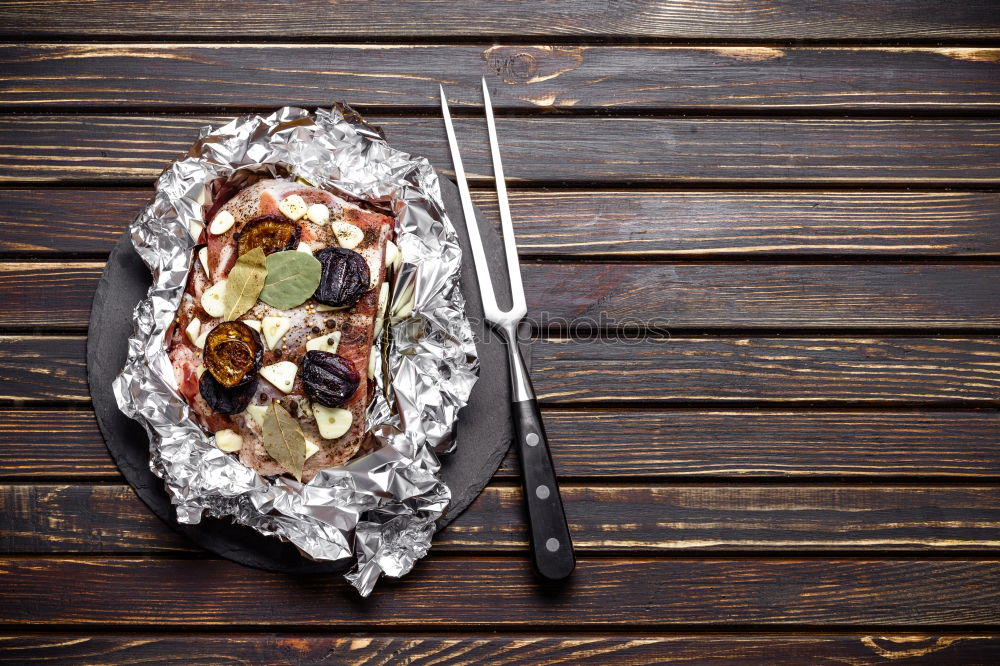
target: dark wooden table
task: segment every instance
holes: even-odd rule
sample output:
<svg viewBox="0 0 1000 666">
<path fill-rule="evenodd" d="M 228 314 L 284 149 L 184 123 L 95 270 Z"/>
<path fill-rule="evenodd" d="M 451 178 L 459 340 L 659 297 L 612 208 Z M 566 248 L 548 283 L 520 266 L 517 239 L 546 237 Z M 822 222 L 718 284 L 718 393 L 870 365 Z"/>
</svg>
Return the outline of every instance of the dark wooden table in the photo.
<svg viewBox="0 0 1000 666">
<path fill-rule="evenodd" d="M 687 663 L 984 664 L 1000 662 L 1000 17 L 995 1 L 581 2 L 243 0 L 239 2 L 24 0 L 0 3 L 0 537 L 0 658 L 14 662 L 241 663 L 642 663 L 678 659 Z M 209 123 L 286 104 L 314 107 L 345 99 L 385 128 L 391 140 L 450 168 L 436 98 L 438 81 L 447 84 L 479 205 L 496 217 L 477 80 L 483 73 L 494 93 L 531 313 L 536 320 L 533 366 L 580 556 L 578 570 L 563 590 L 539 586 L 529 569 L 515 458 L 404 581 L 384 583 L 364 602 L 337 577 L 294 578 L 251 570 L 201 553 L 161 524 L 123 483 L 95 427 L 84 369 L 85 332 L 95 285 L 111 245 L 150 195 L 154 177 Z M 602 317 L 602 329 L 564 324 Z"/>
</svg>

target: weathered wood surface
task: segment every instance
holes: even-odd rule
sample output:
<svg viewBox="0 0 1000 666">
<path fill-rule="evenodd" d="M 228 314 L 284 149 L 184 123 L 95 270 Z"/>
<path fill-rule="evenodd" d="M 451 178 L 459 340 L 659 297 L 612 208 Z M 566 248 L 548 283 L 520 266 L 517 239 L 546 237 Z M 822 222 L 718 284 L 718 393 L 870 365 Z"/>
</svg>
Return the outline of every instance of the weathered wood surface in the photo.
<svg viewBox="0 0 1000 666">
<path fill-rule="evenodd" d="M 519 45 L 345 45 L 217 43 L 208 45 L 185 44 L 52 43 L 0 45 L 0 105 L 18 109 L 42 106 L 73 109 L 107 106 L 145 108 L 265 108 L 286 105 L 328 106 L 334 98 L 361 107 L 438 108 L 437 83 L 445 84 L 452 104 L 480 107 L 479 74 L 486 76 L 498 109 L 590 109 L 855 110 L 888 109 L 920 110 L 1000 110 L 1000 50 L 980 47 L 912 48 L 782 48 L 755 46 L 726 47 Z"/>
<path fill-rule="evenodd" d="M 1000 263 L 833 264 L 723 263 L 531 263 L 521 267 L 530 321 L 538 331 L 587 336 L 602 330 L 629 328 L 677 329 L 692 328 L 859 328 L 938 329 L 1000 326 Z M 0 315 L 0 326 L 85 328 L 90 316 L 90 304 L 104 265 L 98 262 L 8 262 L 0 265 L 0 278 L 8 288 Z"/>
<path fill-rule="evenodd" d="M 121 476 L 105 446 L 93 412 L 85 407 L 79 411 L 58 410 L 40 411 L 25 409 L 9 409 L 0 411 L 0 478 L 42 477 L 81 481 L 85 479 L 122 480 Z"/>
<path fill-rule="evenodd" d="M 697 402 L 820 403 L 995 406 L 1000 402 L 1000 377 L 995 369 L 1000 340 L 994 337 L 904 337 L 802 338 L 784 337 L 649 338 L 639 341 L 540 339 L 532 344 L 532 376 L 540 400 L 547 404 L 621 402 L 641 405 L 650 401 L 683 404 Z M 27 407 L 31 401 L 87 403 L 90 399 L 85 374 L 85 342 L 83 337 L 1 336 L 0 341 L 0 399 L 17 401 Z"/>
<path fill-rule="evenodd" d="M 990 550 L 1000 547 L 1000 495 L 994 486 L 962 487 L 740 486 L 645 487 L 565 484 L 561 490 L 575 546 L 580 552 L 673 553 L 724 551 L 756 552 L 809 551 L 905 551 Z M 27 485 L 0 485 L 0 552 L 43 554 L 82 553 L 92 554 L 139 553 L 198 550 L 154 516 L 127 485 Z M 503 550 L 518 554 L 528 548 L 520 487 L 495 485 L 486 489 L 460 517 L 435 538 L 434 552 L 450 551 L 496 553 Z"/>
<path fill-rule="evenodd" d="M 1000 562 L 992 559 L 833 559 L 581 558 L 571 580 L 564 586 L 539 585 L 526 558 L 429 557 L 401 581 L 387 581 L 368 600 L 357 599 L 340 576 L 292 576 L 262 572 L 221 560 L 79 557 L 0 557 L 6 598 L 0 625 L 114 625 L 150 628 L 213 626 L 223 629 L 243 627 L 272 630 L 299 627 L 348 631 L 389 623 L 395 631 L 459 625 L 468 629 L 600 629 L 615 625 L 650 630 L 676 624 L 709 627 L 758 626 L 855 626 L 862 622 L 883 627 L 932 628 L 936 625 L 994 627 L 1000 624 L 1000 591 L 994 583 L 1000 574 Z"/>
<path fill-rule="evenodd" d="M 897 634 L 887 633 L 858 634 L 806 633 L 757 635 L 743 634 L 588 634 L 584 636 L 510 635 L 475 633 L 453 638 L 422 634 L 397 635 L 287 634 L 206 633 L 180 635 L 175 633 L 84 634 L 77 633 L 0 635 L 0 658 L 28 664 L 68 661 L 127 664 L 168 663 L 191 664 L 307 664 L 325 662 L 367 666 L 390 663 L 404 663 L 416 666 L 484 664 L 561 663 L 603 666 L 609 663 L 641 664 L 678 661 L 695 666 L 758 663 L 794 666 L 803 664 L 871 666 L 888 663 L 910 666 L 921 664 L 971 665 L 992 663 L 1000 659 L 1000 636 L 984 634 Z"/>
<path fill-rule="evenodd" d="M 650 410 L 593 409 L 567 410 L 552 405 L 543 412 L 557 471 L 562 479 L 670 479 L 813 478 L 971 478 L 986 482 L 1000 477 L 1000 447 L 995 446 L 1000 417 L 995 410 L 930 411 L 708 410 L 674 409 Z M 97 480 L 121 482 L 122 478 L 106 450 L 91 411 L 10 409 L 0 411 L 0 479 L 44 479 L 62 482 Z M 504 460 L 496 478 L 511 481 L 519 479 L 518 459 L 512 451 Z"/>
<path fill-rule="evenodd" d="M 218 3 L 108 0 L 22 1 L 0 9 L 0 282 L 0 572 L 4 585 L 0 661 L 162 663 L 651 663 L 986 664 L 1000 661 L 999 337 L 1000 215 L 1000 17 L 993 1 L 844 3 L 790 0 L 751 3 L 554 0 L 546 3 L 302 1 L 291 11 L 273 0 L 247 0 L 220 12 Z M 385 128 L 392 144 L 427 156 L 446 176 L 451 171 L 435 97 L 438 82 L 446 85 L 477 202 L 497 221 L 477 83 L 483 73 L 493 94 L 535 330 L 533 369 L 581 558 L 576 574 L 563 588 L 537 584 L 527 560 L 516 456 L 504 460 L 496 482 L 446 531 L 412 573 L 361 602 L 338 576 L 290 577 L 254 571 L 206 556 L 160 523 L 133 495 L 106 453 L 89 406 L 83 334 L 104 256 L 148 198 L 158 171 L 189 147 L 201 126 L 288 103 L 314 107 L 344 98 Z"/>
<path fill-rule="evenodd" d="M 89 403 L 90 398 L 86 377 L 85 339 L 81 337 L 62 336 L 58 337 L 0 337 L 0 400 L 9 401 L 17 408 L 24 407 L 32 401 Z"/>
<path fill-rule="evenodd" d="M 968 0 L 943 3 L 920 0 L 886 0 L 877 4 L 832 4 L 819 0 L 779 0 L 763 3 L 625 1 L 596 4 L 585 0 L 504 3 L 476 0 L 458 5 L 448 0 L 414 0 L 406 5 L 372 4 L 363 0 L 339 0 L 332 6 L 325 0 L 300 0 L 292 12 L 279 0 L 244 0 L 238 7 L 220 11 L 219 5 L 209 0 L 194 0 L 180 5 L 164 0 L 152 0 L 138 13 L 129 0 L 64 0 L 55 4 L 41 0 L 24 0 L 1 7 L 0 36 L 22 40 L 28 36 L 102 35 L 126 40 L 135 35 L 158 37 L 180 35 L 194 38 L 252 36 L 352 38 L 404 41 L 409 37 L 436 37 L 458 39 L 474 37 L 571 36 L 583 39 L 611 38 L 757 40 L 995 40 L 1000 37 L 1000 24 L 992 0 Z"/>
<path fill-rule="evenodd" d="M 619 256 L 655 259 L 785 255 L 829 256 L 970 257 L 1000 255 L 1000 193 L 963 191 L 919 192 L 702 191 L 517 189 L 508 193 L 519 249 L 522 256 L 552 258 Z M 46 253 L 99 255 L 109 252 L 125 227 L 149 201 L 152 191 L 148 189 L 0 188 L 0 251 L 12 257 L 27 255 L 43 258 Z M 491 222 L 499 224 L 495 196 L 490 189 L 473 190 L 473 199 Z"/>
<path fill-rule="evenodd" d="M 506 176 L 511 182 L 588 183 L 597 182 L 735 184 L 808 184 L 842 183 L 868 186 L 938 184 L 1000 184 L 1000 121 L 988 119 L 780 118 L 641 118 L 532 116 L 497 118 Z M 0 116 L 0 181 L 132 181 L 146 185 L 170 162 L 188 150 L 203 126 L 228 122 L 232 116 L 26 116 Z M 371 118 L 386 130 L 390 143 L 427 158 L 444 173 L 451 174 L 442 121 L 438 118 Z M 467 175 L 476 180 L 492 179 L 485 123 L 479 118 L 455 118 Z"/>
<path fill-rule="evenodd" d="M 932 338 L 784 338 L 649 338 L 634 345 L 594 340 L 539 340 L 532 347 L 532 372 L 541 400 L 556 403 L 562 401 L 587 402 L 614 400 L 639 403 L 652 400 L 671 402 L 711 400 L 743 400 L 813 402 L 926 403 L 968 401 L 995 404 L 1000 398 L 1000 379 L 996 372 L 996 355 L 1000 342 L 997 338 L 963 339 Z"/>
</svg>

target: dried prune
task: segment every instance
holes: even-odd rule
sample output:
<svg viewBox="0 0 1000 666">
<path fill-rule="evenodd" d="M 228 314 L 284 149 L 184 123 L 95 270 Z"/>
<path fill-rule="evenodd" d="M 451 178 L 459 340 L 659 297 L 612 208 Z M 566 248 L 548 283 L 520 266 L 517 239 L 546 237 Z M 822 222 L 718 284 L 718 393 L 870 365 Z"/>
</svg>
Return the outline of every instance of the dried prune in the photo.
<svg viewBox="0 0 1000 666">
<path fill-rule="evenodd" d="M 321 262 L 321 279 L 313 297 L 317 302 L 336 307 L 350 306 L 357 302 L 370 287 L 370 274 L 367 262 L 360 254 L 345 248 L 329 248 L 318 251 L 314 256 Z"/>
<path fill-rule="evenodd" d="M 340 407 L 354 394 L 360 383 L 360 375 L 346 358 L 334 353 L 319 351 L 308 351 L 302 361 L 302 380 L 305 391 L 313 400 L 327 407 Z"/>
<path fill-rule="evenodd" d="M 258 247 L 267 255 L 280 251 L 293 249 L 298 245 L 301 233 L 299 225 L 280 214 L 271 214 L 257 217 L 247 222 L 235 236 L 238 257 Z"/>
<path fill-rule="evenodd" d="M 241 321 L 220 322 L 206 337 L 203 356 L 207 370 L 220 385 L 229 388 L 240 385 L 253 379 L 263 360 L 263 347 L 258 333 Z"/>
<path fill-rule="evenodd" d="M 253 398 L 257 387 L 257 379 L 255 375 L 249 382 L 232 388 L 228 388 L 219 383 L 209 372 L 204 372 L 199 382 L 199 391 L 206 402 L 215 412 L 225 415 L 235 414 L 244 411 Z"/>
</svg>

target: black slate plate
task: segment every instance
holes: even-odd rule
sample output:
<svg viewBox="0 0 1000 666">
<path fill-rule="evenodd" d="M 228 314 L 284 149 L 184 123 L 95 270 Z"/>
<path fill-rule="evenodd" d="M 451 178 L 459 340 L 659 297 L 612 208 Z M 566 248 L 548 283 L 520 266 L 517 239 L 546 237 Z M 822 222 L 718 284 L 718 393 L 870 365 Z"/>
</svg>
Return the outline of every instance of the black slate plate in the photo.
<svg viewBox="0 0 1000 666">
<path fill-rule="evenodd" d="M 149 470 L 148 440 L 142 427 L 119 411 L 110 386 L 125 362 L 134 306 L 144 297 L 152 278 L 133 248 L 127 231 L 111 253 L 94 298 L 87 345 L 88 378 L 97 420 L 111 454 L 129 484 L 157 516 L 200 547 L 242 564 L 271 571 L 294 573 L 331 573 L 346 570 L 348 562 L 315 562 L 301 555 L 294 546 L 223 519 L 206 518 L 198 525 L 180 525 L 161 480 Z M 439 522 L 439 530 L 463 512 L 493 476 L 510 445 L 509 386 L 505 349 L 496 336 L 484 335 L 483 314 L 457 187 L 451 181 L 441 178 L 442 195 L 447 210 L 458 231 L 464 256 L 461 284 L 480 355 L 480 376 L 467 406 L 461 412 L 457 429 L 458 451 L 443 458 L 442 476 L 452 491 L 451 506 Z M 502 240 L 477 210 L 477 217 L 496 285 L 507 285 Z M 509 294 L 505 288 L 498 288 L 498 294 Z"/>
</svg>

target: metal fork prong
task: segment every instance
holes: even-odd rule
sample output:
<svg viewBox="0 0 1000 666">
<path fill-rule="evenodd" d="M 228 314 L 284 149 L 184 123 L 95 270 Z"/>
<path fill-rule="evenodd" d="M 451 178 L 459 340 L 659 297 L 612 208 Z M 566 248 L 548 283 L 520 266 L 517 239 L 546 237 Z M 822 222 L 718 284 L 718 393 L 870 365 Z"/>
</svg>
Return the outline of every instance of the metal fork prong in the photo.
<svg viewBox="0 0 1000 666">
<path fill-rule="evenodd" d="M 471 247 L 485 315 L 488 321 L 496 321 L 504 314 L 500 312 L 495 296 L 478 224 L 472 202 L 465 173 L 454 130 L 443 86 L 439 85 L 442 111 L 458 186 Z"/>
<path fill-rule="evenodd" d="M 504 245 L 512 299 L 512 305 L 507 315 L 519 319 L 526 314 L 526 307 L 515 239 L 507 194 L 505 179 L 498 143 L 490 94 L 485 77 L 482 77 L 482 87 L 495 180 Z"/>
</svg>

